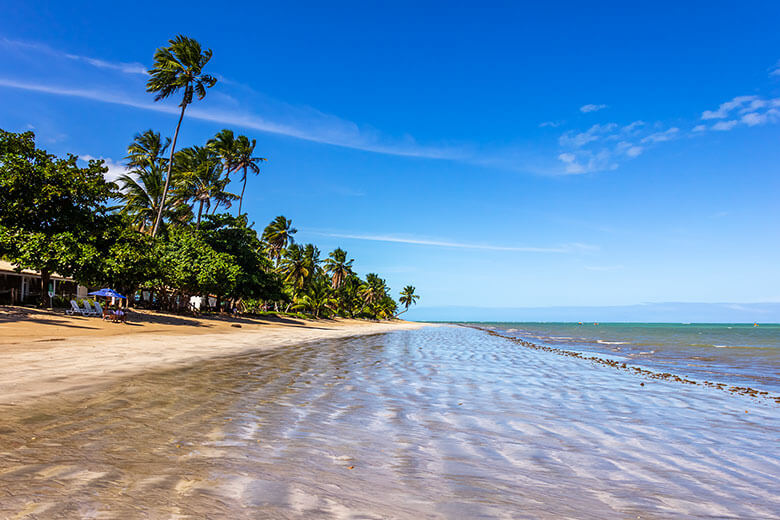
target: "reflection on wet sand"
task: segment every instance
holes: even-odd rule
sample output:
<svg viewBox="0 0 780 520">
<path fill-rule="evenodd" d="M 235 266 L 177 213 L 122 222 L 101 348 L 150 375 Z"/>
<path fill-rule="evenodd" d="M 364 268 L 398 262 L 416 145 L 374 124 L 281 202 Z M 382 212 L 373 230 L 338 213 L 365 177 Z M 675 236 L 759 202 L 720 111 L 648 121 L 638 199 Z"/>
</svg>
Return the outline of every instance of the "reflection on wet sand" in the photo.
<svg viewBox="0 0 780 520">
<path fill-rule="evenodd" d="M 777 406 L 709 390 L 659 381 L 640 386 L 636 377 L 584 362 L 522 347 L 476 330 L 442 327 L 317 343 L 203 363 L 193 367 L 131 377 L 86 396 L 49 399 L 25 407 L 3 406 L 0 422 L 0 517 L 197 518 L 423 518 L 667 518 L 671 516 L 769 518 L 780 512 Z"/>
</svg>

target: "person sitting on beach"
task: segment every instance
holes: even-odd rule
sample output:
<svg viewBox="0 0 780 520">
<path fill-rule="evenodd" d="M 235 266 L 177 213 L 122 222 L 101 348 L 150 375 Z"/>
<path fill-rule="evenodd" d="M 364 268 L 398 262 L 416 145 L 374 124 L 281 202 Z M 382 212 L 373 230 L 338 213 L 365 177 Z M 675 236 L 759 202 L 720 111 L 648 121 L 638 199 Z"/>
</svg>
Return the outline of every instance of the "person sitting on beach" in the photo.
<svg viewBox="0 0 780 520">
<path fill-rule="evenodd" d="M 121 307 L 117 307 L 117 308 L 113 313 L 113 322 L 117 323 L 119 322 L 126 323 L 126 315 L 125 311 L 123 311 Z"/>
</svg>

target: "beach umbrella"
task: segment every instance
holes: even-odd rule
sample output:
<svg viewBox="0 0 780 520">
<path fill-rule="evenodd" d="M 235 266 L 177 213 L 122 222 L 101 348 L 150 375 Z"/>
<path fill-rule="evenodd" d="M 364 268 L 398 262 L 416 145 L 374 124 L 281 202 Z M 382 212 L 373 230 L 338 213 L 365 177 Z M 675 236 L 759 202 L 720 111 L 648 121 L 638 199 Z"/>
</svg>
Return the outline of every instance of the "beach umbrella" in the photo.
<svg viewBox="0 0 780 520">
<path fill-rule="evenodd" d="M 88 293 L 89 295 L 98 296 L 126 299 L 126 297 L 120 294 L 112 289 L 108 288 L 104 288 L 99 290 Z"/>
</svg>

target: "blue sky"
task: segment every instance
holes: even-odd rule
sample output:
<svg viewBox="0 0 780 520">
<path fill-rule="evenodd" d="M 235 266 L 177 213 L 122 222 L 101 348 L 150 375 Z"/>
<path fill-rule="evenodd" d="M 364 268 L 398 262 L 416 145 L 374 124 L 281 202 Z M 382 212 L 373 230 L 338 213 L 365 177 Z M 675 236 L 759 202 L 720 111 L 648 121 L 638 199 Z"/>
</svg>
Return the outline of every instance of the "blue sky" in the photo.
<svg viewBox="0 0 780 520">
<path fill-rule="evenodd" d="M 421 293 L 420 317 L 426 306 L 531 306 L 624 305 L 645 302 L 780 302 L 780 202 L 780 31 L 780 3 L 656 3 L 641 7 L 615 3 L 550 2 L 534 7 L 467 4 L 330 4 L 326 7 L 266 5 L 140 3 L 113 7 L 102 4 L 0 2 L 0 27 L 0 127 L 16 131 L 34 129 L 41 145 L 53 153 L 106 158 L 116 175 L 133 134 L 151 127 L 171 136 L 176 122 L 175 103 L 155 103 L 143 88 L 154 50 L 179 32 L 194 37 L 215 52 L 207 70 L 221 79 L 205 98 L 189 108 L 180 139 L 182 145 L 200 144 L 226 126 L 257 139 L 260 154 L 270 158 L 259 177 L 250 179 L 245 206 L 260 228 L 279 213 L 293 219 L 300 242 L 314 241 L 325 252 L 339 246 L 348 250 L 361 274 L 374 271 L 384 276 L 395 292 L 410 283 Z"/>
</svg>

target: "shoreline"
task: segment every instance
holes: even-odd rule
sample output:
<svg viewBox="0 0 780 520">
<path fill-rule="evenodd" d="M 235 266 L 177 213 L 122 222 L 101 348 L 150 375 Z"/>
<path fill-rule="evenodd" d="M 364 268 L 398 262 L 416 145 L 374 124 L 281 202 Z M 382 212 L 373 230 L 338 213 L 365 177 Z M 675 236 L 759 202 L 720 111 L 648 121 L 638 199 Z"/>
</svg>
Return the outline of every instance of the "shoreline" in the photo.
<svg viewBox="0 0 780 520">
<path fill-rule="evenodd" d="M 641 368 L 599 356 L 591 356 L 575 351 L 554 347 L 540 345 L 520 338 L 500 333 L 494 330 L 476 325 L 463 323 L 456 323 L 456 325 L 481 331 L 493 336 L 509 340 L 526 348 L 553 353 L 557 355 L 575 358 L 588 361 L 651 379 L 672 381 L 683 384 L 702 386 L 752 398 L 780 404 L 780 396 L 771 394 L 770 392 L 749 387 L 744 387 L 709 381 L 699 381 L 667 372 L 662 372 Z"/>
<path fill-rule="evenodd" d="M 376 322 L 349 319 L 315 320 L 269 317 L 254 318 L 236 317 L 195 318 L 138 311 L 132 311 L 129 325 L 106 322 L 98 318 L 71 317 L 55 312 L 8 307 L 0 309 L 0 406 L 14 406 L 56 394 L 83 391 L 121 378 L 144 372 L 191 365 L 205 360 L 254 352 L 261 352 L 301 343 L 421 328 L 429 324 L 403 321 Z"/>
</svg>

